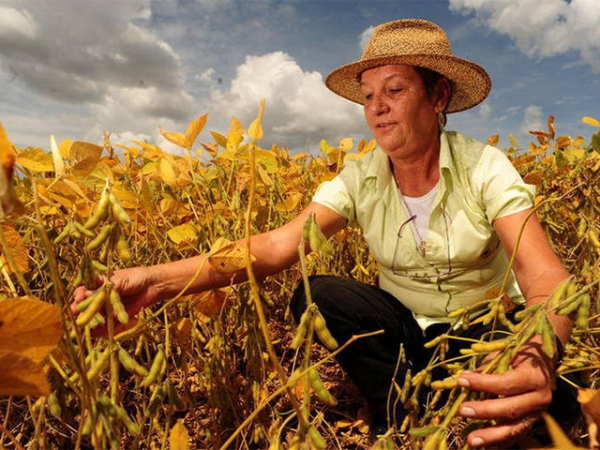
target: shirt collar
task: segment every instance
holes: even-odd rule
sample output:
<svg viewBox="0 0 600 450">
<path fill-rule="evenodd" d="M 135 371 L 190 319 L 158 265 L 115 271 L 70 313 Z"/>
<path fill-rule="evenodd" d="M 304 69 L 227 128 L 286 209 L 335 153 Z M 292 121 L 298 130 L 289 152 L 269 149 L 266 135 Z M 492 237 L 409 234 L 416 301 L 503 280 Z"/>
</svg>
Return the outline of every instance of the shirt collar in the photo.
<svg viewBox="0 0 600 450">
<path fill-rule="evenodd" d="M 376 188 L 380 191 L 385 188 L 391 186 L 395 187 L 388 157 L 384 151 L 377 145 L 373 151 L 372 158 L 366 170 L 365 182 L 370 183 L 376 183 Z M 440 172 L 440 189 L 445 193 L 447 184 L 450 180 L 453 165 L 452 162 L 452 151 L 446 131 L 442 131 L 440 138 L 440 156 L 439 160 Z"/>
</svg>

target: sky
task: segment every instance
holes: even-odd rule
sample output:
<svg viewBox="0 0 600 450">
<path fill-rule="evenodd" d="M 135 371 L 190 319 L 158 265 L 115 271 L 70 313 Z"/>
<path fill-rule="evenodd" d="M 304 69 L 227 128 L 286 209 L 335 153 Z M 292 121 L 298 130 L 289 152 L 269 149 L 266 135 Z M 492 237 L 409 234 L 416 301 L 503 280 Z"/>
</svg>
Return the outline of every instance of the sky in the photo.
<svg viewBox="0 0 600 450">
<path fill-rule="evenodd" d="M 471 110 L 450 115 L 447 127 L 482 140 L 499 133 L 501 146 L 507 146 L 510 132 L 524 145 L 534 138 L 527 132 L 545 129 L 548 115 L 555 116 L 557 133 L 589 138 L 595 130 L 580 121 L 585 115 L 600 119 L 600 0 L 361 0 L 0 0 L 0 120 L 13 143 L 21 148 L 31 146 L 49 149 L 49 137 L 102 143 L 104 132 L 110 132 L 111 142 L 131 145 L 133 140 L 144 141 L 175 151 L 159 134 L 159 125 L 168 131 L 183 132 L 191 120 L 208 112 L 208 122 L 198 141 L 213 142 L 209 130 L 227 134 L 232 116 L 247 126 L 256 117 L 261 99 L 266 99 L 261 146 L 267 149 L 273 143 L 298 151 L 317 153 L 321 138 L 334 145 L 343 137 L 370 138 L 361 107 L 328 91 L 323 80 L 334 68 L 359 59 L 366 40 L 375 25 L 400 18 L 421 18 L 437 23 L 447 32 L 454 54 L 482 65 L 492 77 L 492 92 L 486 101 Z"/>
</svg>

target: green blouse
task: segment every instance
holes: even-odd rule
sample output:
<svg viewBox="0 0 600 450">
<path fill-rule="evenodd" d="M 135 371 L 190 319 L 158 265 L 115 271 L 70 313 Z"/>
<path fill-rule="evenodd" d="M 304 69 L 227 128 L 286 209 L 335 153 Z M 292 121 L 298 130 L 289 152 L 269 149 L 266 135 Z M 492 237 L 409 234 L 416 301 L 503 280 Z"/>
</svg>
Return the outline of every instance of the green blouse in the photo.
<svg viewBox="0 0 600 450">
<path fill-rule="evenodd" d="M 449 322 L 447 315 L 450 311 L 485 300 L 493 290 L 500 288 L 505 274 L 509 270 L 507 254 L 501 249 L 499 238 L 492 225 L 495 219 L 523 211 L 533 207 L 535 188 L 525 183 L 506 155 L 498 149 L 455 132 L 443 132 L 441 136 L 440 177 L 438 192 L 431 211 L 426 242 L 425 256 L 421 256 L 408 222 L 409 217 L 400 199 L 385 153 L 378 147 L 360 160 L 350 161 L 337 177 L 320 185 L 312 200 L 332 209 L 350 222 L 356 222 L 362 229 L 370 251 L 378 263 L 380 287 L 389 292 L 411 310 L 422 329 L 434 323 Z M 505 292 L 517 303 L 525 302 L 511 270 Z"/>
</svg>

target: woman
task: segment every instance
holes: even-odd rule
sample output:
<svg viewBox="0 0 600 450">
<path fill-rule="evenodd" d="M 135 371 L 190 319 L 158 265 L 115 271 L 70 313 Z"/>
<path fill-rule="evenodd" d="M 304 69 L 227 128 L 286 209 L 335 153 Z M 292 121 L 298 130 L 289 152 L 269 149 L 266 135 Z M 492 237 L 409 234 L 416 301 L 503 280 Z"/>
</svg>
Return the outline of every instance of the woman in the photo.
<svg viewBox="0 0 600 450">
<path fill-rule="evenodd" d="M 350 164 L 337 178 L 321 185 L 308 207 L 296 218 L 280 228 L 252 237 L 255 273 L 262 277 L 282 271 L 296 262 L 303 224 L 312 212 L 327 238 L 342 229 L 351 221 L 358 222 L 381 271 L 379 288 L 333 277 L 312 277 L 311 292 L 333 335 L 342 343 L 354 334 L 383 329 L 385 334 L 356 342 L 339 355 L 339 361 L 373 408 L 375 431 L 387 423 L 385 404 L 400 345 L 406 349 L 408 364 L 422 366 L 423 342 L 447 329 L 449 311 L 486 299 L 486 291 L 499 287 L 508 268 L 508 254 L 516 253 L 506 291 L 514 303 L 525 303 L 527 307 L 545 301 L 559 282 L 569 276 L 552 250 L 535 214 L 527 220 L 533 205 L 533 189 L 524 183 L 506 157 L 498 150 L 457 134 L 444 131 L 445 115 L 474 107 L 485 99 L 492 85 L 486 72 L 476 64 L 453 56 L 445 33 L 434 24 L 420 20 L 400 20 L 377 26 L 360 60 L 337 69 L 328 76 L 326 85 L 339 95 L 364 105 L 364 115 L 379 147 L 357 163 Z M 503 443 L 526 432 L 552 401 L 551 376 L 554 362 L 545 357 L 535 337 L 513 361 L 514 370 L 499 375 L 461 374 L 459 385 L 488 394 L 489 400 L 465 402 L 459 412 L 467 418 L 496 419 L 496 425 L 470 432 L 467 442 L 473 447 Z M 177 294 L 192 279 L 199 265 L 205 267 L 186 292 L 197 292 L 230 285 L 232 278 L 202 264 L 207 255 L 152 267 L 127 269 L 115 273 L 112 280 L 131 313 Z M 559 343 L 567 342 L 571 325 L 567 318 L 550 317 Z M 305 308 L 303 288 L 299 286 L 290 304 L 297 318 Z M 81 287 L 75 293 L 76 303 L 92 293 Z M 242 270 L 234 276 L 234 282 L 244 281 L 246 274 Z M 517 247 L 521 227 L 524 231 Z"/>
</svg>

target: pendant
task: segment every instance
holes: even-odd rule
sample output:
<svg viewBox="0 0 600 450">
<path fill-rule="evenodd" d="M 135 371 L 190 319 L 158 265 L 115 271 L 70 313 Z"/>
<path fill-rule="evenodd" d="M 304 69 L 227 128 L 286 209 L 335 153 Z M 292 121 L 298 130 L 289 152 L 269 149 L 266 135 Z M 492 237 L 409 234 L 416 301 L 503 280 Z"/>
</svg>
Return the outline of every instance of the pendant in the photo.
<svg viewBox="0 0 600 450">
<path fill-rule="evenodd" d="M 426 251 L 426 243 L 425 241 L 421 241 L 418 246 L 418 250 L 419 254 L 423 257 L 425 257 Z"/>
</svg>

